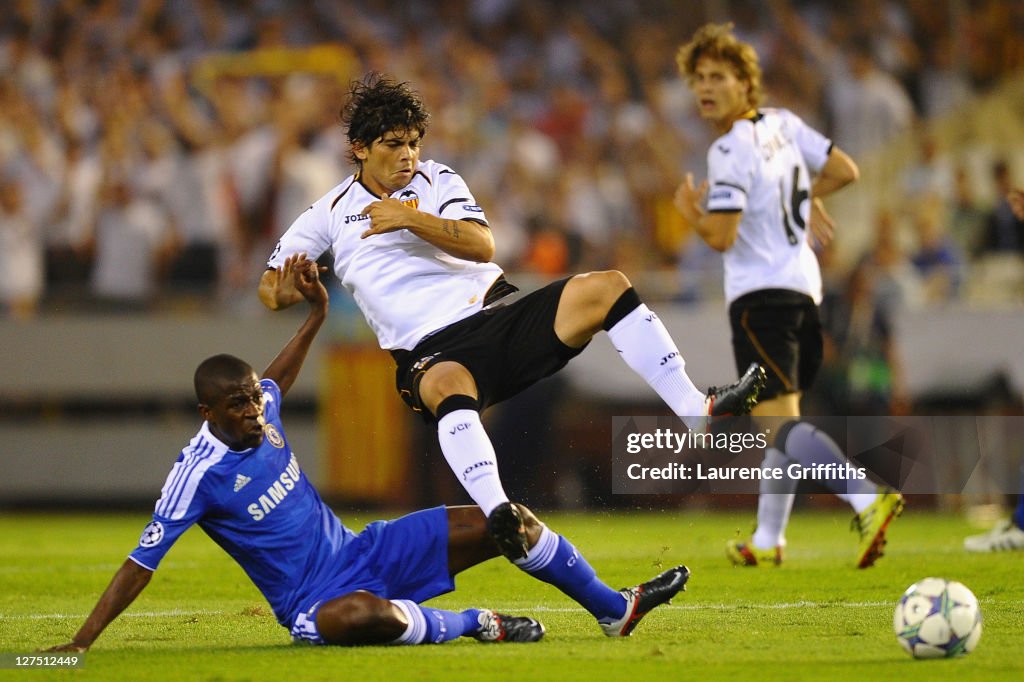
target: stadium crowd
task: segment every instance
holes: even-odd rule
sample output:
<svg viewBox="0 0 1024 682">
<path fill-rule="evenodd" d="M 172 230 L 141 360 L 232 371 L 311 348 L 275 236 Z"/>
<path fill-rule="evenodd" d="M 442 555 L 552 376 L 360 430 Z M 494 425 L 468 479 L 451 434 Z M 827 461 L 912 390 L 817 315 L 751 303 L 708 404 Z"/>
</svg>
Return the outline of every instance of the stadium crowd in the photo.
<svg viewBox="0 0 1024 682">
<path fill-rule="evenodd" d="M 702 168 L 709 137 L 673 61 L 676 47 L 716 10 L 725 12 L 743 39 L 755 45 L 763 61 L 769 103 L 789 107 L 856 157 L 870 153 L 927 122 L 949 114 L 1024 65 L 1024 4 L 1001 0 L 831 2 L 827 0 L 732 0 L 694 4 L 657 0 L 449 0 L 280 2 L 272 0 L 28 0 L 9 3 L 0 19 L 0 311 L 17 318 L 85 303 L 110 310 L 146 310 L 188 297 L 241 312 L 257 305 L 253 289 L 271 245 L 297 215 L 349 172 L 337 114 L 348 81 L 374 69 L 413 83 L 435 114 L 423 156 L 451 165 L 471 181 L 496 233 L 497 260 L 506 268 L 545 275 L 615 266 L 626 271 L 679 268 L 678 298 L 700 298 L 708 290 L 692 277 L 709 269 L 707 255 L 687 233 L 670 202 L 683 168 Z M 909 165 L 900 191 L 912 199 L 915 234 L 893 243 L 891 213 L 879 213 L 876 244 L 857 263 L 870 263 L 874 289 L 931 300 L 959 295 L 963 265 L 985 250 L 1024 251 L 1024 230 L 1004 205 L 976 200 L 959 167 L 922 133 L 920 159 Z M 993 159 L 992 197 L 1017 178 L 1006 160 Z"/>
</svg>

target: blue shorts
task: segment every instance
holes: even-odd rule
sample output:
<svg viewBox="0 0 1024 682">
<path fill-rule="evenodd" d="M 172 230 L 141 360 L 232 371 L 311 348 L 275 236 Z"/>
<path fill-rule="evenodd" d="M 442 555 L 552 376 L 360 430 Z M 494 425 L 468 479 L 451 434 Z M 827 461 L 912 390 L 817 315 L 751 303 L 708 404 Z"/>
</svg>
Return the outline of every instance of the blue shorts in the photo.
<svg viewBox="0 0 1024 682">
<path fill-rule="evenodd" d="M 352 560 L 339 575 L 313 592 L 313 596 L 300 607 L 294 619 L 291 634 L 295 640 L 323 644 L 316 626 L 317 613 L 323 603 L 358 590 L 366 591 L 384 599 L 407 599 L 419 603 L 453 590 L 455 585 L 448 568 L 448 515 L 444 505 L 410 514 L 391 521 L 377 521 L 369 524 L 357 537 L 349 551 Z"/>
</svg>

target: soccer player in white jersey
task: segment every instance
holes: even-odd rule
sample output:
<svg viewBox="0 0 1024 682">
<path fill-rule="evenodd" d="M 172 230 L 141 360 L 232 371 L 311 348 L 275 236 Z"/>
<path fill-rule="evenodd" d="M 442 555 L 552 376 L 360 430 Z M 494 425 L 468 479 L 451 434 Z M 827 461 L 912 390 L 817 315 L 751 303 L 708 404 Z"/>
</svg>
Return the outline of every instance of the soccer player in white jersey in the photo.
<svg viewBox="0 0 1024 682">
<path fill-rule="evenodd" d="M 478 506 L 438 507 L 409 514 L 396 520 L 371 522 L 360 535 L 346 528 L 308 481 L 289 445 L 281 418 L 281 400 L 297 377 L 311 343 L 327 314 L 328 300 L 315 263 L 300 254 L 286 260 L 273 276 L 293 280 L 295 288 L 312 305 L 308 318 L 259 379 L 247 363 L 228 354 L 209 357 L 196 369 L 195 388 L 204 425 L 175 462 L 137 548 L 129 555 L 72 641 L 50 651 L 86 651 L 104 629 L 142 593 L 163 557 L 184 531 L 196 524 L 239 563 L 270 604 L 279 623 L 290 630 L 293 639 L 319 644 L 438 643 L 465 636 L 486 642 L 533 642 L 543 637 L 544 627 L 533 618 L 509 616 L 478 608 L 457 612 L 421 607 L 419 603 L 454 589 L 455 574 L 500 554 L 487 532 L 485 518 Z M 637 586 L 616 591 L 607 586 L 568 540 L 550 530 L 524 506 L 516 507 L 526 527 L 528 555 L 515 563 L 519 569 L 560 589 L 591 613 L 607 636 L 628 636 L 647 613 L 683 590 L 690 573 L 685 566 L 676 566 Z"/>
<path fill-rule="evenodd" d="M 293 253 L 305 252 L 314 258 L 331 251 L 336 277 L 352 293 L 383 349 L 390 350 L 397 363 L 397 387 L 406 404 L 437 425 L 440 446 L 450 467 L 488 518 L 489 531 L 510 560 L 526 554 L 522 521 L 500 482 L 494 449 L 480 421 L 480 410 L 514 395 L 563 367 L 603 328 L 623 358 L 692 428 L 709 415 L 746 413 L 755 401 L 764 373 L 755 365 L 734 385 L 702 393 L 686 376 L 683 357 L 655 313 L 646 307 L 621 271 L 592 272 L 561 280 L 517 300 L 500 267 L 490 261 L 495 247 L 483 208 L 478 205 L 464 180 L 450 167 L 419 157 L 429 117 L 418 95 L 405 84 L 372 74 L 354 85 L 341 115 L 350 144 L 350 155 L 358 170 L 299 216 L 274 249 L 259 288 L 260 299 L 273 310 L 302 300 L 284 281 L 280 287 L 271 270 Z"/>
<path fill-rule="evenodd" d="M 731 324 L 734 355 L 738 369 L 754 361 L 767 368 L 767 383 L 752 414 L 775 435 L 765 454 L 764 467 L 784 469 L 794 461 L 806 465 L 847 463 L 841 450 L 827 435 L 800 419 L 800 396 L 810 385 L 821 364 L 823 344 L 818 312 L 822 294 L 821 274 L 810 239 L 824 244 L 831 238 L 834 225 L 820 199 L 856 180 L 860 171 L 849 156 L 787 109 L 762 108 L 761 73 L 755 50 L 731 33 L 731 24 L 707 24 L 680 48 L 675 61 L 697 99 L 700 114 L 719 134 L 707 154 L 708 178 L 697 187 L 690 172 L 675 194 L 676 208 L 707 244 L 724 255 L 725 292 Z M 729 558 L 738 565 L 780 564 L 797 480 L 765 480 L 761 483 L 756 530 L 750 540 L 731 540 L 726 547 Z M 861 483 L 841 481 L 832 490 L 853 506 L 861 535 L 856 564 L 862 568 L 871 566 L 883 550 L 888 523 L 902 510 L 903 496 L 865 480 Z"/>
</svg>

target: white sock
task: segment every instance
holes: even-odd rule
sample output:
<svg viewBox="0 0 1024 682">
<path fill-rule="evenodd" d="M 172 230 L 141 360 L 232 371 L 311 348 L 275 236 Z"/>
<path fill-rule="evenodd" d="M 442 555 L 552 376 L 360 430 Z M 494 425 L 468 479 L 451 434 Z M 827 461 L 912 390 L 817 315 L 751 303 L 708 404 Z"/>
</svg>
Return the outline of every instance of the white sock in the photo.
<svg viewBox="0 0 1024 682">
<path fill-rule="evenodd" d="M 785 532 L 792 510 L 797 482 L 786 477 L 781 480 L 761 479 L 758 501 L 757 528 L 752 539 L 754 546 L 760 549 L 768 549 L 785 544 Z M 791 461 L 778 449 L 771 447 L 766 449 L 762 468 L 785 468 Z"/>
<path fill-rule="evenodd" d="M 874 493 L 861 493 L 842 495 L 837 495 L 842 499 L 848 502 L 857 514 L 859 514 L 869 507 L 878 497 L 878 492 Z"/>
<path fill-rule="evenodd" d="M 807 422 L 798 422 L 789 429 L 782 446 L 790 459 L 806 467 L 812 467 L 816 465 L 828 465 L 842 468 L 850 463 L 840 447 L 828 434 Z M 861 512 L 874 501 L 877 493 L 877 486 L 870 480 L 838 479 L 822 481 L 838 498 L 849 503 L 856 513 Z"/>
<path fill-rule="evenodd" d="M 414 602 L 407 600 L 391 600 L 391 602 L 405 614 L 408 624 L 404 632 L 391 643 L 398 644 L 418 644 L 423 642 L 427 634 L 427 625 L 424 617 L 418 605 Z"/>
<path fill-rule="evenodd" d="M 489 515 L 494 508 L 509 500 L 500 481 L 494 448 L 484 429 L 477 410 L 461 409 L 446 414 L 438 423 L 439 443 L 446 460 L 460 482 L 485 515 Z"/>
<path fill-rule="evenodd" d="M 689 428 L 697 428 L 705 425 L 704 412 L 705 394 L 696 387 L 685 372 L 685 361 L 662 322 L 646 305 L 642 303 L 617 322 L 608 332 L 610 340 L 628 366 L 646 381 L 675 413 L 682 418 Z"/>
</svg>

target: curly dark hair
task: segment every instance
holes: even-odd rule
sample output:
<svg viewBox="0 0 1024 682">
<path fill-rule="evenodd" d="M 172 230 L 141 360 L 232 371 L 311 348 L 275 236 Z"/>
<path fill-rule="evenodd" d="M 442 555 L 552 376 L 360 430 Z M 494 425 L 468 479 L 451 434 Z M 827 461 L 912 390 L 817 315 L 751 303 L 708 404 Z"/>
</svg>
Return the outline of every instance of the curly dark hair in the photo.
<svg viewBox="0 0 1024 682">
<path fill-rule="evenodd" d="M 396 130 L 417 131 L 421 138 L 425 135 L 430 116 L 418 94 L 409 87 L 408 83 L 396 81 L 376 72 L 372 72 L 359 81 L 352 81 L 349 96 L 340 113 L 341 120 L 350 144 L 348 159 L 357 166 L 361 165 L 351 146 L 357 144 L 367 147 L 387 133 Z"/>
</svg>

